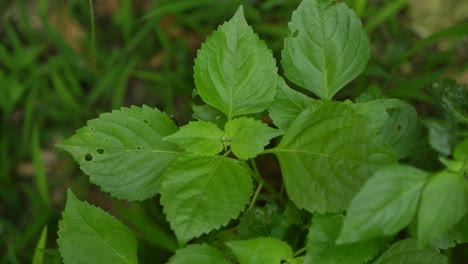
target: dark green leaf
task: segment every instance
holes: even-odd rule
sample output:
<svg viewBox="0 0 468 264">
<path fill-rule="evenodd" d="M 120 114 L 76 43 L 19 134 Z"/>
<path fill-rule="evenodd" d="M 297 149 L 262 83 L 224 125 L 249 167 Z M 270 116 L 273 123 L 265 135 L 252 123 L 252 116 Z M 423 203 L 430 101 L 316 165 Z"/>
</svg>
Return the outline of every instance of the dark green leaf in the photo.
<svg viewBox="0 0 468 264">
<path fill-rule="evenodd" d="M 310 107 L 303 111 L 291 125 L 281 141 L 278 147 L 272 150 L 278 157 L 281 167 L 287 192 L 292 201 L 300 208 L 304 208 L 311 212 L 337 212 L 346 208 L 352 198 L 375 170 L 395 162 L 393 151 L 373 133 L 367 118 L 363 115 L 357 113 L 349 106 L 342 103 L 332 102 L 323 102 L 317 107 Z"/>
<path fill-rule="evenodd" d="M 338 3 L 333 0 L 304 0 L 293 13 L 292 20 L 289 24 L 290 36 L 285 39 L 282 55 L 282 64 L 287 78 L 302 87 L 312 92 L 322 99 L 330 99 L 345 85 L 363 71 L 370 54 L 369 42 L 360 20 L 344 3 Z"/>
<path fill-rule="evenodd" d="M 197 156 L 183 155 L 173 162 L 164 175 L 165 179 L 161 189 L 161 202 L 164 206 L 164 211 L 179 241 L 184 243 L 193 238 L 201 235 L 228 223 L 231 219 L 236 218 L 248 202 L 253 190 L 251 172 L 248 167 L 233 159 L 223 156 L 201 157 Z"/>
<path fill-rule="evenodd" d="M 439 253 L 436 249 L 429 246 L 419 249 L 416 242 L 416 239 L 411 238 L 402 240 L 395 243 L 372 264 L 391 264 L 400 263 L 423 264 L 444 264 L 448 263 L 447 258 Z"/>
<path fill-rule="evenodd" d="M 365 263 L 370 260 L 373 259 L 386 244 L 385 240 L 371 240 L 352 244 L 342 245 L 336 245 L 334 241 L 338 238 L 340 228 L 343 222 L 343 215 L 323 215 L 315 214 L 312 220 L 312 224 L 307 237 L 307 253 L 305 259 L 304 264 L 320 264 L 324 263 L 357 264 Z"/>
<path fill-rule="evenodd" d="M 277 75 L 276 63 L 271 52 L 252 30 L 245 20 L 242 7 L 240 7 L 232 19 L 221 26 L 207 40 L 198 52 L 194 70 L 195 83 L 200 95 L 205 102 L 223 112 L 229 120 L 236 116 L 257 113 L 263 111 L 273 102 L 276 91 Z"/>
<path fill-rule="evenodd" d="M 415 215 L 422 190 L 426 182 L 427 173 L 418 169 L 405 165 L 392 165 L 377 171 L 364 185 L 358 193 L 352 200 L 347 212 L 342 230 L 337 241 L 339 243 L 347 243 L 366 240 L 370 238 L 395 234 L 409 224 Z"/>
<path fill-rule="evenodd" d="M 447 78 L 440 81 L 436 82 L 431 85 L 429 90 L 430 94 L 434 97 L 436 103 L 441 106 L 445 114 L 451 119 L 457 122 L 468 124 L 468 88 L 464 85 L 459 84 L 453 79 Z"/>
<path fill-rule="evenodd" d="M 305 108 L 314 104 L 320 102 L 309 97 L 288 87 L 284 80 L 280 77 L 279 77 L 277 93 L 274 101 L 270 106 L 268 110 L 269 111 L 269 115 L 275 125 L 282 130 L 286 130 L 289 126 Z"/>
<path fill-rule="evenodd" d="M 263 207 L 258 207 L 256 206 L 245 211 L 240 220 L 239 227 L 238 225 L 237 230 L 241 239 L 245 239 L 257 237 L 262 236 L 274 236 L 273 234 L 279 235 L 277 238 L 281 239 L 285 231 L 285 227 L 282 222 L 282 216 L 277 205 L 268 203 Z"/>
<path fill-rule="evenodd" d="M 145 106 L 141 108 L 134 106 L 130 108 L 122 108 L 111 113 L 101 114 L 99 118 L 88 121 L 87 126 L 77 130 L 77 133 L 57 146 L 66 150 L 71 154 L 84 172 L 89 175 L 92 182 L 100 186 L 103 190 L 120 199 L 133 200 L 142 200 L 154 196 L 159 190 L 162 178 L 162 173 L 171 162 L 176 158 L 180 151 L 177 145 L 161 139 L 178 131 L 172 120 L 165 114 L 156 109 Z"/>
<path fill-rule="evenodd" d="M 62 215 L 63 219 L 59 222 L 58 241 L 59 249 L 65 263 L 69 264 L 78 263 L 117 263 L 138 263 L 137 256 L 137 242 L 132 232 L 118 220 L 101 209 L 80 200 L 74 196 L 71 190 L 67 191 L 67 202 L 64 211 Z"/>
</svg>

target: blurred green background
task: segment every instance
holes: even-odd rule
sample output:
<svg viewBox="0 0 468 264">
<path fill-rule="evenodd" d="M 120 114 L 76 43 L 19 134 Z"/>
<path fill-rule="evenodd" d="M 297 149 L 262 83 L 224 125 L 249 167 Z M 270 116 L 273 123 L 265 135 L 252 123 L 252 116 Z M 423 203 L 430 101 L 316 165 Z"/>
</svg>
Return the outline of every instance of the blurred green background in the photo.
<svg viewBox="0 0 468 264">
<path fill-rule="evenodd" d="M 78 168 L 70 156 L 53 146 L 100 114 L 124 106 L 144 104 L 158 108 L 173 116 L 180 125 L 191 119 L 191 99 L 193 87 L 193 60 L 202 42 L 221 23 L 229 19 L 240 4 L 244 5 L 245 14 L 249 22 L 279 60 L 284 37 L 288 35 L 287 22 L 300 1 L 294 0 L 239 1 L 235 0 L 96 0 L 92 1 L 78 0 L 26 0 L 10 1 L 0 0 L 0 263 L 31 263 L 42 229 L 47 226 L 47 236 L 44 263 L 62 263 L 55 243 L 58 219 L 64 206 L 66 189 L 70 187 L 80 197 L 116 215 L 135 230 L 139 240 L 139 256 L 142 263 L 162 263 L 172 254 L 174 237 L 170 232 L 156 198 L 142 203 L 126 203 L 114 200 L 99 191 Z M 372 44 L 372 58 L 363 74 L 339 94 L 337 99 L 354 98 L 372 84 L 381 86 L 385 94 L 412 102 L 423 118 L 442 118 L 434 100 L 428 94 L 427 87 L 433 82 L 445 76 L 453 77 L 460 83 L 468 84 L 468 2 L 459 0 L 446 1 L 434 0 L 350 0 L 345 2 L 354 9 L 363 22 Z M 466 247 L 450 253 L 454 264 L 468 258 Z M 433 158 L 421 157 L 422 167 L 432 167 Z"/>
</svg>

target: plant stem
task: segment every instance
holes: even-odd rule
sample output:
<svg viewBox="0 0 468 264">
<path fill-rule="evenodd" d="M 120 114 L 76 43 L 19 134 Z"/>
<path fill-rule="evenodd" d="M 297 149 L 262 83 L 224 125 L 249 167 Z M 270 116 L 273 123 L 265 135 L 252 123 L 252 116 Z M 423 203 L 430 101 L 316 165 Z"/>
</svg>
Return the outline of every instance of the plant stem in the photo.
<svg viewBox="0 0 468 264">
<path fill-rule="evenodd" d="M 254 172 L 254 178 L 259 184 L 259 186 L 265 187 L 269 193 L 270 192 L 277 200 L 281 201 L 281 195 L 270 185 L 262 178 L 260 174 L 257 166 L 254 159 L 250 159 L 250 161 L 252 168 Z"/>
<path fill-rule="evenodd" d="M 249 206 L 249 210 L 250 209 L 254 206 L 259 194 L 261 189 L 262 189 L 263 185 L 263 183 L 259 183 L 259 185 L 257 187 L 253 197 Z"/>
<path fill-rule="evenodd" d="M 306 251 L 306 247 L 304 247 L 300 249 L 293 254 L 293 257 L 295 257 L 301 254 Z"/>
</svg>

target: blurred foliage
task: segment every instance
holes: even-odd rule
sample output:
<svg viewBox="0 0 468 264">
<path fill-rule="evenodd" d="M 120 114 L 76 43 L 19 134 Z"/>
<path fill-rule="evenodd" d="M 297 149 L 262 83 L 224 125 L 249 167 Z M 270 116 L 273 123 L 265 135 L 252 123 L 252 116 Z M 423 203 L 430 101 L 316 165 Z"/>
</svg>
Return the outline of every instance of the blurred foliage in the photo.
<svg viewBox="0 0 468 264">
<path fill-rule="evenodd" d="M 244 4 L 246 18 L 279 60 L 284 37 L 288 35 L 287 22 L 300 0 L 174 0 L 102 0 L 88 1 L 30 0 L 10 1 L 2 0 L 0 6 L 0 263 L 28 263 L 34 258 L 44 258 L 44 263 L 61 263 L 55 242 L 59 213 L 63 208 L 66 188 L 71 185 L 76 194 L 116 215 L 135 230 L 140 243 L 139 257 L 144 262 L 158 263 L 166 260 L 171 253 L 170 231 L 159 206 L 152 200 L 137 204 L 117 202 L 98 192 L 70 159 L 55 149 L 53 145 L 101 113 L 124 106 L 145 104 L 163 109 L 182 124 L 190 120 L 190 101 L 193 87 L 193 60 L 202 42 L 219 24 L 231 17 L 239 4 Z M 340 98 L 352 98 L 372 85 L 380 85 L 386 95 L 409 100 L 417 107 L 419 114 L 428 119 L 430 134 L 439 131 L 448 135 L 440 150 L 456 143 L 444 124 L 446 120 L 435 102 L 428 92 L 429 85 L 445 76 L 457 79 L 459 83 L 468 83 L 468 23 L 450 24 L 422 40 L 412 32 L 407 0 L 390 1 L 378 0 L 348 0 L 347 2 L 362 19 L 372 44 L 373 57 L 362 75 L 339 94 Z M 439 90 L 447 99 L 466 93 L 466 87 L 450 83 L 457 93 Z M 456 137 L 466 137 L 466 126 L 456 123 Z M 453 253 L 454 261 L 468 255 L 466 247 L 463 251 Z M 423 157 L 418 161 L 433 166 L 434 158 Z M 44 245 L 43 256 L 37 257 L 36 245 Z M 427 143 L 420 148 L 426 150 L 430 148 Z"/>
</svg>

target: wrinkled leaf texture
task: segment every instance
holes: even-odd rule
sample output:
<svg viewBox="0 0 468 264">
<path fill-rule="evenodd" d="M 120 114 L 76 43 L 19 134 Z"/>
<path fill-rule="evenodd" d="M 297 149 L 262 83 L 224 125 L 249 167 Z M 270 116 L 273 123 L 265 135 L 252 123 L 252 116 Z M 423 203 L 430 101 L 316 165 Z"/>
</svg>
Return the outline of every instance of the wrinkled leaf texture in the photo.
<svg viewBox="0 0 468 264">
<path fill-rule="evenodd" d="M 337 102 L 324 101 L 319 105 L 310 107 L 304 110 L 290 126 L 283 137 L 279 145 L 271 151 L 276 154 L 280 163 L 286 189 L 290 198 L 299 208 L 303 208 L 311 212 L 336 212 L 346 209 L 352 198 L 366 181 L 377 169 L 395 162 L 395 157 L 391 148 L 372 132 L 367 118 L 363 115 L 357 113 L 350 106 Z"/>
<path fill-rule="evenodd" d="M 131 108 L 124 108 L 107 113 L 101 114 L 99 118 L 88 121 L 87 126 L 77 130 L 76 134 L 61 143 L 59 147 L 69 152 L 80 166 L 81 170 L 90 177 L 90 181 L 101 187 L 103 191 L 108 192 L 116 198 L 128 200 L 142 200 L 152 197 L 158 193 L 162 178 L 162 173 L 167 167 L 181 152 L 178 146 L 173 143 L 161 139 L 176 132 L 177 128 L 173 121 L 165 114 L 156 109 L 147 106 L 139 107 L 132 106 Z"/>
<path fill-rule="evenodd" d="M 359 19 L 352 10 L 343 3 L 338 3 L 334 0 L 303 0 L 292 16 L 292 20 L 289 24 L 290 36 L 285 39 L 282 54 L 282 64 L 287 78 L 296 84 L 312 92 L 322 99 L 330 99 L 342 88 L 364 70 L 370 55 L 369 41 Z"/>
<path fill-rule="evenodd" d="M 250 169 L 236 160 L 223 156 L 212 156 L 208 157 L 189 155 L 182 155 L 174 161 L 165 173 L 161 191 L 161 202 L 168 220 L 180 243 L 185 243 L 191 239 L 218 228 L 226 224 L 232 219 L 237 217 L 249 201 L 253 188 Z"/>
</svg>

